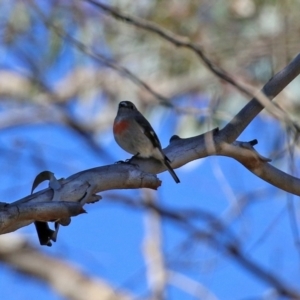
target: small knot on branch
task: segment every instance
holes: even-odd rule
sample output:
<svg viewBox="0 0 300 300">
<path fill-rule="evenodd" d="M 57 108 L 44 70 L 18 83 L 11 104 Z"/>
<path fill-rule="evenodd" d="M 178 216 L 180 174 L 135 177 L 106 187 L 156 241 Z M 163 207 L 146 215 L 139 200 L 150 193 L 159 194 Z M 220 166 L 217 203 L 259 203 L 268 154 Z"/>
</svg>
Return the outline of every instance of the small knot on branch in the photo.
<svg viewBox="0 0 300 300">
<path fill-rule="evenodd" d="M 173 141 L 181 140 L 181 139 L 178 135 L 174 135 L 170 138 L 169 143 L 175 142 Z"/>
</svg>

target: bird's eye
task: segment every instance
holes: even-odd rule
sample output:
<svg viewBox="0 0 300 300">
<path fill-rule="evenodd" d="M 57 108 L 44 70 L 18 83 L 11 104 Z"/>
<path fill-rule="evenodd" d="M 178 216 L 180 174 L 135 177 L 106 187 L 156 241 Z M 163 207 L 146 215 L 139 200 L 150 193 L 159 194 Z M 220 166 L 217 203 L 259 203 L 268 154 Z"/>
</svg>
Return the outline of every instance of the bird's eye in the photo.
<svg viewBox="0 0 300 300">
<path fill-rule="evenodd" d="M 127 102 L 127 105 L 126 105 L 129 109 L 134 110 L 135 109 L 135 105 L 134 107 L 133 103 Z"/>
</svg>

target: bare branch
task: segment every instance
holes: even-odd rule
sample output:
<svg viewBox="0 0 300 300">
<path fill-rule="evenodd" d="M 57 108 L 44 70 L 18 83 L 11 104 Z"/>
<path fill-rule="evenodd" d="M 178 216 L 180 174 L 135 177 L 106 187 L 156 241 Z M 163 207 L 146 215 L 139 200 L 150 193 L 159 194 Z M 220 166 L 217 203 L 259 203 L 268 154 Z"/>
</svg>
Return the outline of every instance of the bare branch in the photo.
<svg viewBox="0 0 300 300">
<path fill-rule="evenodd" d="M 216 129 L 201 135 L 184 139 L 177 137 L 171 139 L 170 144 L 164 151 L 172 162 L 172 168 L 178 168 L 191 161 L 213 155 L 225 156 L 233 158 L 245 166 L 250 171 L 262 179 L 283 190 L 296 195 L 300 195 L 300 179 L 294 177 L 283 172 L 269 164 L 269 159 L 262 156 L 254 150 L 251 142 L 235 142 L 230 144 L 223 140 L 224 137 L 221 132 Z M 159 173 L 165 171 L 165 167 L 154 159 L 147 159 L 133 158 L 132 163 L 139 165 L 142 170 L 151 173 Z"/>
<path fill-rule="evenodd" d="M 145 173 L 136 167 L 129 164 L 119 164 L 96 168 L 80 172 L 69 177 L 70 178 L 60 180 L 61 186 L 58 190 L 53 190 L 49 188 L 33 194 L 13 203 L 5 205 L 1 205 L 0 210 L 0 234 L 6 233 L 14 231 L 35 221 L 48 221 L 58 219 L 64 220 L 65 218 L 83 213 L 82 206 L 86 203 L 93 203 L 101 198 L 95 194 L 105 190 L 116 189 L 130 189 L 148 187 L 146 188 L 157 189 L 161 182 L 153 175 Z"/>
<path fill-rule="evenodd" d="M 21 205 L 14 205 L 10 204 L 0 210 L 0 232 L 3 233 L 14 231 L 21 227 L 25 226 L 29 224 L 34 220 L 39 221 L 48 221 L 58 219 L 63 219 L 71 216 L 75 216 L 83 212 L 82 207 L 79 203 L 67 202 L 54 202 L 40 203 L 31 201 L 33 202 L 25 203 Z"/>
<path fill-rule="evenodd" d="M 168 271 L 167 276 L 168 274 L 168 279 L 169 283 L 181 289 L 192 296 L 195 299 L 218 300 L 217 296 L 212 293 L 207 287 L 200 282 L 178 272 L 172 271 Z"/>
</svg>

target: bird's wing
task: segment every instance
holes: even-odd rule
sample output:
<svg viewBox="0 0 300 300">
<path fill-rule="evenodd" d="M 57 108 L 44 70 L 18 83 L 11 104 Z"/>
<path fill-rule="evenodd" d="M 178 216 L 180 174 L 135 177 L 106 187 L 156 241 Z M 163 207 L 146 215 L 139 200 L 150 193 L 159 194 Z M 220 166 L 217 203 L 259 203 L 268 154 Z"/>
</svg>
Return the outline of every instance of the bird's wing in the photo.
<svg viewBox="0 0 300 300">
<path fill-rule="evenodd" d="M 159 140 L 157 136 L 150 123 L 142 116 L 136 116 L 136 120 L 144 129 L 144 133 L 149 139 L 152 142 L 153 146 L 158 148 L 161 149 L 161 145 Z"/>
</svg>

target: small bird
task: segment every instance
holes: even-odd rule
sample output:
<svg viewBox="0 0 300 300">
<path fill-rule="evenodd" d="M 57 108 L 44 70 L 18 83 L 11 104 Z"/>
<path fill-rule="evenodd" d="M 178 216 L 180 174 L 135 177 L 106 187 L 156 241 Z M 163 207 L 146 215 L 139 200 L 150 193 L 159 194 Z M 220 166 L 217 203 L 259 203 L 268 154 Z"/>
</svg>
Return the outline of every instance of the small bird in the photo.
<svg viewBox="0 0 300 300">
<path fill-rule="evenodd" d="M 121 148 L 135 156 L 146 158 L 152 157 L 158 160 L 164 164 L 172 176 L 176 183 L 181 182 L 171 167 L 169 158 L 163 153 L 160 141 L 152 127 L 145 117 L 140 113 L 132 102 L 128 101 L 120 101 L 117 115 L 114 121 L 113 130 L 115 140 Z"/>
</svg>

